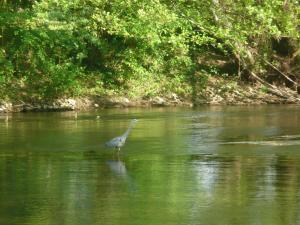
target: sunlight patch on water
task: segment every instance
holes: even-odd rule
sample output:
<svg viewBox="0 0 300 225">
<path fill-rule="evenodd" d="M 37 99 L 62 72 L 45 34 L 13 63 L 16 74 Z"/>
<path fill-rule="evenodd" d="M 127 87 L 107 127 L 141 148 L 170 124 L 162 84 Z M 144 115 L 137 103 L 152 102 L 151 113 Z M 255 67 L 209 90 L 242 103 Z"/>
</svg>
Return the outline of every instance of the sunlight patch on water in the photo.
<svg viewBox="0 0 300 225">
<path fill-rule="evenodd" d="M 240 144 L 255 145 L 274 146 L 295 146 L 300 145 L 300 140 L 296 140 L 292 141 L 293 140 L 289 141 L 242 141 L 232 142 L 220 143 L 223 145 L 238 145 Z"/>
</svg>

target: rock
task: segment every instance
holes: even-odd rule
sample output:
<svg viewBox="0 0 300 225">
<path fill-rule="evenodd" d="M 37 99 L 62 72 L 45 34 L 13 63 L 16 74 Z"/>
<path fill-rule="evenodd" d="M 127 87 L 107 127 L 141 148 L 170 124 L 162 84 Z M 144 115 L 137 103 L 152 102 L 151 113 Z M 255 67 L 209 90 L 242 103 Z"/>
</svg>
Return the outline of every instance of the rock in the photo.
<svg viewBox="0 0 300 225">
<path fill-rule="evenodd" d="M 123 97 L 119 99 L 120 102 L 119 103 L 123 106 L 129 106 L 130 102 L 128 98 L 124 97 Z"/>
<path fill-rule="evenodd" d="M 26 111 L 33 111 L 34 107 L 32 105 L 26 104 L 28 105 L 24 105 L 23 110 Z"/>
<path fill-rule="evenodd" d="M 130 103 L 130 102 L 128 98 L 125 98 L 122 100 L 126 103 Z"/>
<path fill-rule="evenodd" d="M 0 104 L 0 113 L 2 113 L 11 112 L 12 110 L 12 103 L 2 102 Z"/>
<path fill-rule="evenodd" d="M 71 109 L 75 109 L 76 105 L 76 100 L 72 99 L 68 99 L 66 100 L 67 104 L 67 107 L 70 107 Z"/>
<path fill-rule="evenodd" d="M 48 106 L 49 109 L 62 110 L 71 110 L 69 109 L 74 110 L 76 107 L 76 102 L 77 104 L 76 100 L 69 98 L 71 99 L 60 99 L 55 102 L 50 106 Z"/>
<path fill-rule="evenodd" d="M 172 104 L 177 105 L 181 103 L 181 101 L 177 95 L 178 94 L 172 93 L 170 97 L 171 101 Z"/>
<path fill-rule="evenodd" d="M 172 92 L 171 97 L 173 100 L 178 100 L 179 99 L 177 95 L 178 94 L 173 93 Z"/>
<path fill-rule="evenodd" d="M 130 105 L 130 102 L 128 98 L 124 97 L 116 97 L 108 99 L 107 99 L 105 104 L 107 104 L 114 107 L 126 107 Z"/>
<path fill-rule="evenodd" d="M 152 100 L 152 104 L 155 105 L 165 105 L 165 103 L 166 103 L 164 99 L 158 96 L 153 99 Z"/>
<path fill-rule="evenodd" d="M 220 104 L 223 100 L 224 99 L 220 96 L 217 95 L 213 96 L 213 97 L 211 101 L 211 104 Z"/>
<path fill-rule="evenodd" d="M 12 103 L 5 103 L 4 105 L 6 109 L 11 109 L 12 107 Z"/>
</svg>

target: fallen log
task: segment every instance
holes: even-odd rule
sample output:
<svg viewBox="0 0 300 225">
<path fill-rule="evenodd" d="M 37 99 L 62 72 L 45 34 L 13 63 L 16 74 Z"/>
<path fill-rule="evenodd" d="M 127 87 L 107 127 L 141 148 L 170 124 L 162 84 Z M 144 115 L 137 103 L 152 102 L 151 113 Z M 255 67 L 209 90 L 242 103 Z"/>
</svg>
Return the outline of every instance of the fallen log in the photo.
<svg viewBox="0 0 300 225">
<path fill-rule="evenodd" d="M 300 103 L 300 98 L 296 97 L 289 93 L 285 91 L 279 90 L 276 86 L 269 83 L 258 76 L 254 73 L 255 72 L 250 71 L 251 76 L 260 83 L 267 87 L 268 87 L 267 92 L 269 92 L 269 93 L 277 96 L 287 100 L 287 101 L 295 103 Z"/>
</svg>

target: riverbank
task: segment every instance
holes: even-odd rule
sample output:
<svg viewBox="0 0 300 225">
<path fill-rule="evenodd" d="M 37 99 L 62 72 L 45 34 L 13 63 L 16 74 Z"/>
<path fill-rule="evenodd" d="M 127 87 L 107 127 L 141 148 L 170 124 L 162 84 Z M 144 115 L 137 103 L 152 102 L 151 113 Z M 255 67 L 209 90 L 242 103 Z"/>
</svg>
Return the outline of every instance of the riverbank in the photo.
<svg viewBox="0 0 300 225">
<path fill-rule="evenodd" d="M 168 94 L 164 96 L 144 97 L 144 96 L 132 98 L 121 96 L 105 96 L 97 95 L 74 97 L 68 97 L 47 101 L 32 102 L 16 101 L 12 102 L 8 101 L 0 101 L 0 113 L 37 111 L 60 111 L 85 110 L 120 107 L 162 107 L 171 106 L 190 107 L 202 105 L 247 105 L 270 104 L 300 104 L 300 96 L 294 91 L 286 87 L 277 87 L 278 93 L 269 92 L 271 91 L 263 85 L 256 83 L 251 85 L 242 83 L 237 81 L 231 81 L 217 78 L 219 79 L 210 79 L 208 82 L 207 87 L 193 95 L 182 97 L 175 93 Z"/>
</svg>

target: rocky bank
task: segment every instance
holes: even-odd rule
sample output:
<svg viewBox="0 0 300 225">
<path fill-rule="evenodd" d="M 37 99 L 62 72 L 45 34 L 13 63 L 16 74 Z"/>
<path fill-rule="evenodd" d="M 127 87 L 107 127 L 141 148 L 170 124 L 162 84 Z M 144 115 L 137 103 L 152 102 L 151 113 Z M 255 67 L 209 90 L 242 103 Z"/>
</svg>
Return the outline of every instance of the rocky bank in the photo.
<svg viewBox="0 0 300 225">
<path fill-rule="evenodd" d="M 152 107 L 175 106 L 190 107 L 202 105 L 237 105 L 270 104 L 300 104 L 300 97 L 298 93 L 286 87 L 277 87 L 278 93 L 269 90 L 262 85 L 257 83 L 252 85 L 235 82 L 229 82 L 225 80 L 217 79 L 219 80 L 210 80 L 206 88 L 198 92 L 194 95 L 182 97 L 174 93 L 163 96 L 164 95 L 145 98 L 134 98 L 134 99 L 122 96 L 89 96 L 73 98 L 63 98 L 45 102 L 31 102 L 15 101 L 17 102 L 0 101 L 0 113 L 35 111 L 59 111 L 80 110 L 84 110 L 119 107 Z"/>
</svg>

